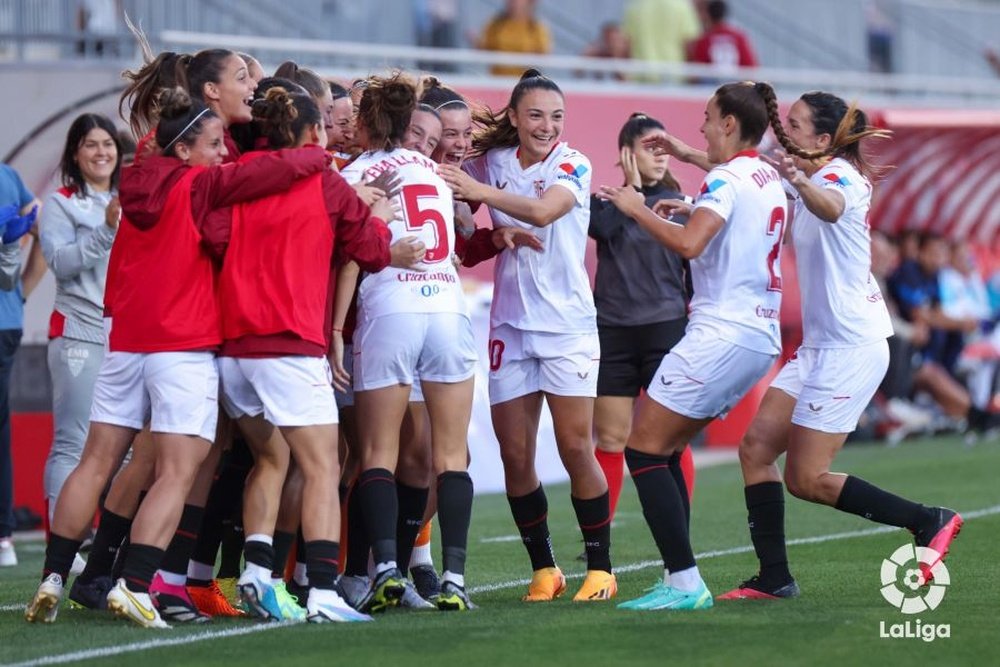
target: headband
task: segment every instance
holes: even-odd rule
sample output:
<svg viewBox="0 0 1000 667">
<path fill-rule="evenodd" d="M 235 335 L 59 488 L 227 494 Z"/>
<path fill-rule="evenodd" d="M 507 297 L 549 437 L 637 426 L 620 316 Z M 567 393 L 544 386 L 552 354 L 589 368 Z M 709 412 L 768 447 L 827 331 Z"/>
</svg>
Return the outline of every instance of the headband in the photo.
<svg viewBox="0 0 1000 667">
<path fill-rule="evenodd" d="M 185 134 L 205 114 L 211 110 L 207 107 L 201 111 L 161 150 L 165 152 Z"/>
</svg>

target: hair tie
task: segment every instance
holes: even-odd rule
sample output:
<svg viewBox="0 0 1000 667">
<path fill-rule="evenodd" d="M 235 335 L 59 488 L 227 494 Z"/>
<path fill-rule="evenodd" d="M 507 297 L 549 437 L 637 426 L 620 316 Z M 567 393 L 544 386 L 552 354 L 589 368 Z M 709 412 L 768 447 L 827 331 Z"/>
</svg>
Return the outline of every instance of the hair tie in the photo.
<svg viewBox="0 0 1000 667">
<path fill-rule="evenodd" d="M 200 112 L 161 150 L 165 152 L 176 142 L 205 114 L 211 110 L 207 107 Z"/>
<path fill-rule="evenodd" d="M 450 100 L 443 103 L 434 108 L 435 111 L 438 111 L 447 106 L 452 105 L 459 105 L 468 108 L 469 105 L 463 100 L 457 100 Z"/>
</svg>

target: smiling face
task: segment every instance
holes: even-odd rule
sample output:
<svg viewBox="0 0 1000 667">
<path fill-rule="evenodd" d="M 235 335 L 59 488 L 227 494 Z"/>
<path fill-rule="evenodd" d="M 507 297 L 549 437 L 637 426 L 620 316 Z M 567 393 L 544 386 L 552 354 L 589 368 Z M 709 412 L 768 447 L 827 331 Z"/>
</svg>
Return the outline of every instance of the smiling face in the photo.
<svg viewBox="0 0 1000 667">
<path fill-rule="evenodd" d="M 105 130 L 98 127 L 90 130 L 81 141 L 74 156 L 74 160 L 87 184 L 95 190 L 104 191 L 110 188 L 112 176 L 118 163 L 118 154 L 116 144 L 113 137 Z"/>
<path fill-rule="evenodd" d="M 334 100 L 331 113 L 332 127 L 327 130 L 328 140 L 327 149 L 345 152 L 354 139 L 354 109 L 350 97 L 346 96 Z"/>
<path fill-rule="evenodd" d="M 464 160 L 472 144 L 473 128 L 471 112 L 467 105 L 455 103 L 439 109 L 442 126 L 442 138 L 435 155 L 439 163 L 460 166 Z"/>
<path fill-rule="evenodd" d="M 790 108 L 785 121 L 786 133 L 793 143 L 807 151 L 826 150 L 830 145 L 832 138 L 828 133 L 816 133 L 813 121 L 813 109 L 800 98 Z M 805 160 L 795 157 L 797 165 L 801 168 Z"/>
<path fill-rule="evenodd" d="M 722 116 L 721 112 L 714 96 L 713 96 L 706 106 L 704 121 L 700 129 L 707 142 L 707 157 L 711 162 L 720 163 L 727 161 L 735 151 L 731 147 L 730 137 L 734 131 L 738 134 L 738 127 L 733 128 L 736 124 L 734 116 Z"/>
<path fill-rule="evenodd" d="M 442 135 L 442 122 L 435 113 L 422 109 L 417 109 L 412 112 L 410 123 L 403 141 L 402 147 L 418 152 L 427 157 L 431 157 L 438 145 Z"/>
<path fill-rule="evenodd" d="M 565 112 L 563 95 L 555 91 L 541 88 L 528 90 L 521 98 L 515 108 L 507 113 L 510 121 L 517 130 L 523 164 L 529 165 L 542 161 L 556 145 L 563 129 Z"/>
<path fill-rule="evenodd" d="M 251 103 L 257 84 L 250 75 L 244 60 L 234 53 L 225 60 L 219 82 L 209 82 L 204 85 L 203 96 L 207 104 L 222 120 L 225 127 L 235 124 L 249 123 L 252 119 Z"/>
<path fill-rule="evenodd" d="M 224 129 L 222 121 L 215 116 L 202 122 L 201 131 L 190 145 L 182 141 L 177 142 L 175 152 L 177 156 L 190 166 L 214 166 L 222 164 L 223 160 L 228 154 L 224 141 Z"/>
<path fill-rule="evenodd" d="M 644 146 L 643 141 L 648 138 L 659 136 L 666 137 L 665 130 L 653 128 L 637 136 L 631 147 L 636 159 L 637 166 L 644 185 L 650 185 L 662 180 L 667 170 L 669 162 L 669 155 L 650 146 Z"/>
</svg>

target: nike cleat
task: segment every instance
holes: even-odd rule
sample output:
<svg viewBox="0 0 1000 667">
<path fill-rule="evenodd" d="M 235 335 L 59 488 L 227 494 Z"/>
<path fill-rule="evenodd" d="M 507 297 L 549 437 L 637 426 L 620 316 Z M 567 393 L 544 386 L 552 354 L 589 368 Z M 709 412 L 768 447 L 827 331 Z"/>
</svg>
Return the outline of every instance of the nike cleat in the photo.
<svg viewBox="0 0 1000 667">
<path fill-rule="evenodd" d="M 307 621 L 313 623 L 352 622 L 367 622 L 373 620 L 371 616 L 357 611 L 350 606 L 336 591 L 312 588 L 310 591 L 306 609 L 303 613 L 307 613 Z"/>
<path fill-rule="evenodd" d="M 645 595 L 618 605 L 620 609 L 644 611 L 663 610 L 699 610 L 711 608 L 713 604 L 712 596 L 703 581 L 697 590 L 692 592 L 681 591 L 661 582 L 649 589 Z"/>
<path fill-rule="evenodd" d="M 107 598 L 107 608 L 117 616 L 131 621 L 142 627 L 162 629 L 169 629 L 171 626 L 162 620 L 148 593 L 134 592 L 129 590 L 126 586 L 124 579 L 119 579 L 116 584 L 109 592 Z"/>
<path fill-rule="evenodd" d="M 581 587 L 573 599 L 574 602 L 603 601 L 612 599 L 617 594 L 617 584 L 615 574 L 601 570 L 588 570 L 586 577 Z"/>
<path fill-rule="evenodd" d="M 287 590 L 286 584 L 282 579 L 272 583 L 272 584 L 281 614 L 282 620 L 301 621 L 306 619 L 306 609 L 300 605 L 297 597 L 293 595 Z"/>
<path fill-rule="evenodd" d="M 420 565 L 410 568 L 410 573 L 413 583 L 421 597 L 427 600 L 432 600 L 441 592 L 441 581 L 434 567 L 430 565 Z"/>
<path fill-rule="evenodd" d="M 224 594 L 216 580 L 212 580 L 209 586 L 186 586 L 190 598 L 200 612 L 212 617 L 237 617 L 246 616 L 245 612 L 233 606 L 231 599 Z"/>
<path fill-rule="evenodd" d="M 462 611 L 473 610 L 477 608 L 475 604 L 471 602 L 465 589 L 451 581 L 446 580 L 442 582 L 440 594 L 436 597 L 435 602 L 438 609 L 444 611 Z"/>
<path fill-rule="evenodd" d="M 931 563 L 920 563 L 920 569 L 926 584 L 933 581 L 933 568 L 947 556 L 952 542 L 959 534 L 964 522 L 960 514 L 946 508 L 934 508 L 934 521 L 923 529 L 915 532 L 915 541 L 918 546 L 929 548 L 938 554 L 937 560 Z"/>
<path fill-rule="evenodd" d="M 528 593 L 522 597 L 522 600 L 528 602 L 551 601 L 561 596 L 567 587 L 565 577 L 558 567 L 548 567 L 535 570 L 530 583 Z"/>
<path fill-rule="evenodd" d="M 172 585 L 165 583 L 158 572 L 154 577 L 149 589 L 150 598 L 165 621 L 189 624 L 203 624 L 212 621 L 210 616 L 201 612 L 191 598 L 185 586 Z"/>
<path fill-rule="evenodd" d="M 70 607 L 76 609 L 106 610 L 107 606 L 107 595 L 114 584 L 110 576 L 99 576 L 88 582 L 82 581 L 79 577 L 75 579 L 68 596 Z"/>
<path fill-rule="evenodd" d="M 59 605 L 63 595 L 64 587 L 61 575 L 52 572 L 41 582 L 33 598 L 26 608 L 25 617 L 28 622 L 38 622 L 53 623 L 56 619 Z"/>
<path fill-rule="evenodd" d="M 335 584 L 335 588 L 340 596 L 354 609 L 360 611 L 364 611 L 364 606 L 368 600 L 371 587 L 371 583 L 367 576 L 359 575 L 341 575 Z"/>
<path fill-rule="evenodd" d="M 402 575 L 398 569 L 394 568 L 382 572 L 373 583 L 365 600 L 361 602 L 361 610 L 370 613 L 380 613 L 391 607 L 396 607 L 405 593 L 408 582 Z"/>
<path fill-rule="evenodd" d="M 736 588 L 716 597 L 717 600 L 736 600 L 740 599 L 763 600 L 770 600 L 791 598 L 799 596 L 800 590 L 794 579 L 789 582 L 777 587 L 766 586 L 762 583 L 759 575 L 755 575 L 749 579 L 743 582 Z"/>
</svg>

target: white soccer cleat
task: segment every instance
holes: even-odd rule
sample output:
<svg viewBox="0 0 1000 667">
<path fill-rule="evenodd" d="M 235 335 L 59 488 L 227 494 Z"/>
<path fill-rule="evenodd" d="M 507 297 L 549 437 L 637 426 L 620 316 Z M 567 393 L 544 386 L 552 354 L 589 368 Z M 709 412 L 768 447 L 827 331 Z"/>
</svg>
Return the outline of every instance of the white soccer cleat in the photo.
<svg viewBox="0 0 1000 667">
<path fill-rule="evenodd" d="M 347 604 L 336 591 L 311 588 L 307 605 L 307 620 L 312 623 L 351 622 L 365 622 L 373 620 L 371 616 L 357 611 Z"/>
<path fill-rule="evenodd" d="M 0 539 L 0 567 L 13 567 L 17 565 L 18 561 L 13 543 L 10 538 Z"/>
<path fill-rule="evenodd" d="M 25 617 L 28 622 L 38 622 L 53 623 L 56 619 L 59 605 L 64 593 L 64 587 L 61 575 L 52 572 L 41 582 L 32 600 L 25 610 Z"/>
<path fill-rule="evenodd" d="M 148 593 L 143 593 L 130 591 L 126 586 L 124 579 L 120 579 L 107 595 L 107 608 L 119 617 L 127 619 L 142 627 L 164 629 L 168 629 L 172 627 L 162 620 Z"/>
</svg>

